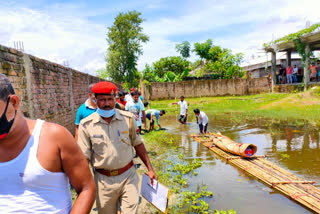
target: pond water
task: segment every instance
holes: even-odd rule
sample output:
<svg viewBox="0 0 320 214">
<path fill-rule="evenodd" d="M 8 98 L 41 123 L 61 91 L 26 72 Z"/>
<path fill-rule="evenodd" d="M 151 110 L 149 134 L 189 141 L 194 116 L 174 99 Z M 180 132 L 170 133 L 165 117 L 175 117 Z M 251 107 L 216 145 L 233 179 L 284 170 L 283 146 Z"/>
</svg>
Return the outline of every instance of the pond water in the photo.
<svg viewBox="0 0 320 214">
<path fill-rule="evenodd" d="M 249 214 L 254 213 L 265 214 L 286 213 L 291 214 L 312 213 L 310 211 L 260 182 L 233 166 L 226 163 L 226 161 L 199 144 L 190 137 L 190 134 L 199 133 L 198 126 L 195 122 L 195 116 L 189 116 L 187 125 L 180 125 L 177 121 L 177 116 L 165 116 L 161 118 L 161 122 L 162 126 L 167 128 L 169 133 L 173 134 L 178 136 L 180 147 L 179 151 L 184 153 L 186 159 L 200 158 L 204 161 L 202 167 L 196 170 L 199 174 L 193 177 L 188 188 L 193 191 L 197 191 L 198 186 L 202 184 L 207 185 L 209 191 L 213 192 L 214 197 L 206 200 L 210 205 L 210 209 L 234 209 L 239 214 Z M 262 120 L 235 120 L 231 117 L 227 115 L 216 116 L 208 114 L 209 120 L 208 131 L 213 132 L 218 131 L 236 141 L 246 143 L 254 143 L 258 148 L 257 155 L 267 155 L 268 160 L 289 171 L 297 176 L 306 180 L 312 180 L 316 181 L 315 186 L 320 187 L 320 161 L 319 130 L 307 125 L 300 127 L 291 126 L 286 122 L 274 124 L 270 121 Z"/>
</svg>

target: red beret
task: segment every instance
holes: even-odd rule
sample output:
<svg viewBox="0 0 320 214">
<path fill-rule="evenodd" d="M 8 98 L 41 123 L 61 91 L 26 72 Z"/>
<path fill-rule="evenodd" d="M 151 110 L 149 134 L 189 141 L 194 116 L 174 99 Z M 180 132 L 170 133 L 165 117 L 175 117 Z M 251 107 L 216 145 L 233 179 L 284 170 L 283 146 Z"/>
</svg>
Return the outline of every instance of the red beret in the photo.
<svg viewBox="0 0 320 214">
<path fill-rule="evenodd" d="M 115 94 L 117 92 L 117 88 L 116 85 L 111 82 L 109 82 L 103 81 L 105 82 L 100 82 L 95 84 L 92 88 L 91 90 L 93 93 L 100 94 Z"/>
</svg>

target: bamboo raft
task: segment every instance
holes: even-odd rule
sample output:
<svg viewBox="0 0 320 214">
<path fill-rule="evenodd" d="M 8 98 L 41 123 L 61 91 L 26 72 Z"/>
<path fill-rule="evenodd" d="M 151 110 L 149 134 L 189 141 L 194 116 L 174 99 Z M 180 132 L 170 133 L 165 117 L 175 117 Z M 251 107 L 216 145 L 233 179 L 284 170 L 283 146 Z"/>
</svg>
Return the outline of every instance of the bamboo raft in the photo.
<svg viewBox="0 0 320 214">
<path fill-rule="evenodd" d="M 215 153 L 227 160 L 227 162 L 239 168 L 248 174 L 272 188 L 279 191 L 279 192 L 309 209 L 317 213 L 320 213 L 320 190 L 312 185 L 316 182 L 313 181 L 306 181 L 293 175 L 293 174 L 282 168 L 265 159 L 265 156 L 252 156 L 249 158 L 238 156 L 224 151 L 216 146 L 217 141 L 221 141 L 220 139 L 221 135 L 213 133 L 210 133 L 205 135 L 191 135 L 193 138 L 195 140 Z M 226 138 L 228 137 L 222 136 Z"/>
</svg>

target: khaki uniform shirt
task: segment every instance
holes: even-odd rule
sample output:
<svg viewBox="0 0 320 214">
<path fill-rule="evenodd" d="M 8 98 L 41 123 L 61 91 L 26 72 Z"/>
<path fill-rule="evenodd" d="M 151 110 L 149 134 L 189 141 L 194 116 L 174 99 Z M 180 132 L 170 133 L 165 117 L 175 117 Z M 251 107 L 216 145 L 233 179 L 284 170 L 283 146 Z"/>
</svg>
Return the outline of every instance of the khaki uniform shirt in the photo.
<svg viewBox="0 0 320 214">
<path fill-rule="evenodd" d="M 110 123 L 108 123 L 100 116 L 95 112 L 80 122 L 78 133 L 78 144 L 84 154 L 91 162 L 94 168 L 110 170 L 123 168 L 134 158 L 134 149 L 133 147 L 143 143 L 142 137 L 136 134 L 137 126 L 132 113 L 116 109 L 113 117 Z M 130 129 L 130 123 L 132 127 Z"/>
</svg>

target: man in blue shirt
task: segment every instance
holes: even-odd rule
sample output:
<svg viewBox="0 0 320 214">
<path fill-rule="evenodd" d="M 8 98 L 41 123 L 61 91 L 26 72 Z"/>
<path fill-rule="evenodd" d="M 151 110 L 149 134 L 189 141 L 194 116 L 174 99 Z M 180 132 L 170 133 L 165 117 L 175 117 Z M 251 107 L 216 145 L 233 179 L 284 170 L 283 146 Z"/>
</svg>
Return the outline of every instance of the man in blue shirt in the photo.
<svg viewBox="0 0 320 214">
<path fill-rule="evenodd" d="M 97 107 L 95 99 L 94 93 L 92 93 L 91 88 L 96 84 L 90 84 L 88 88 L 88 92 L 89 98 L 79 107 L 77 112 L 75 124 L 76 126 L 75 138 L 77 142 L 78 134 L 78 128 L 81 120 L 87 117 L 96 111 Z"/>
<path fill-rule="evenodd" d="M 126 110 L 132 113 L 133 113 L 134 116 L 136 120 L 137 125 L 139 129 L 139 133 L 141 133 L 141 131 L 142 121 L 144 124 L 146 129 L 145 109 L 144 106 L 140 100 L 139 96 L 140 96 L 138 91 L 134 91 L 131 93 L 132 99 L 132 101 L 128 101 L 125 107 L 125 111 Z M 140 113 L 142 112 L 142 117 L 140 117 Z"/>
<path fill-rule="evenodd" d="M 155 122 L 154 117 L 155 117 L 157 121 L 157 125 L 158 125 L 160 129 L 162 128 L 160 124 L 160 116 L 164 115 L 165 114 L 165 110 L 161 110 L 161 111 L 154 109 L 150 109 L 146 111 L 146 119 L 147 117 L 150 121 L 150 124 L 149 131 L 154 130 L 154 120 Z"/>
</svg>

